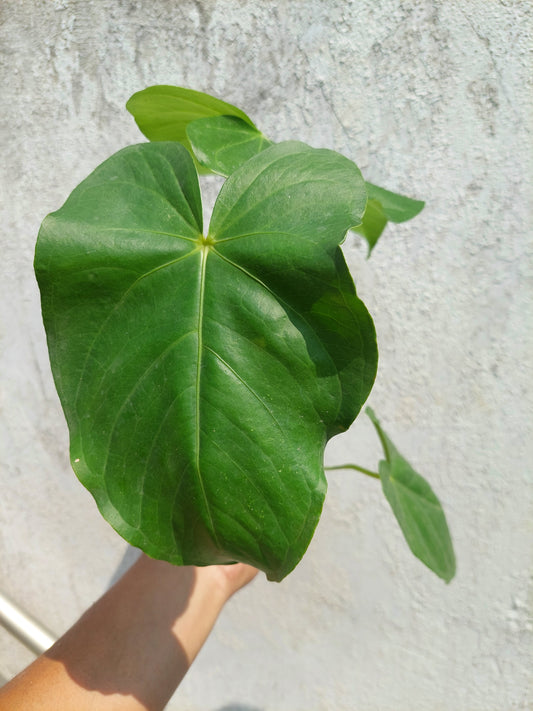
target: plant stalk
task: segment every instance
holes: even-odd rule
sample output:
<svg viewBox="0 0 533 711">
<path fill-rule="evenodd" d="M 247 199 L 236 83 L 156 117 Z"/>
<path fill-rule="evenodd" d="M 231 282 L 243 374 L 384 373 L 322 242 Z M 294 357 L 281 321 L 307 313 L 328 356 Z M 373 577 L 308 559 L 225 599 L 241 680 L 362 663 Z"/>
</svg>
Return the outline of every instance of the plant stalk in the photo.
<svg viewBox="0 0 533 711">
<path fill-rule="evenodd" d="M 378 473 L 372 471 L 357 465 L 353 464 L 341 464 L 343 465 L 327 466 L 324 467 L 325 470 L 331 470 L 352 469 L 360 472 L 370 477 L 379 479 L 380 477 Z"/>
</svg>

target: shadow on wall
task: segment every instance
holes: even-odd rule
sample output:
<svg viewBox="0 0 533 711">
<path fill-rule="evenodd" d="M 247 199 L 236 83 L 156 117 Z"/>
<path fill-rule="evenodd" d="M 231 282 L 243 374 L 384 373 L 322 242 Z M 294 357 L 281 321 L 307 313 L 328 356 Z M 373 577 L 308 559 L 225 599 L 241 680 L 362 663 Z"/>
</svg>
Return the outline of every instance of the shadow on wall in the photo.
<svg viewBox="0 0 533 711">
<path fill-rule="evenodd" d="M 215 711 L 263 711 L 257 707 L 247 706 L 249 705 L 244 705 L 236 703 L 236 704 L 231 703 L 220 708 Z"/>
</svg>

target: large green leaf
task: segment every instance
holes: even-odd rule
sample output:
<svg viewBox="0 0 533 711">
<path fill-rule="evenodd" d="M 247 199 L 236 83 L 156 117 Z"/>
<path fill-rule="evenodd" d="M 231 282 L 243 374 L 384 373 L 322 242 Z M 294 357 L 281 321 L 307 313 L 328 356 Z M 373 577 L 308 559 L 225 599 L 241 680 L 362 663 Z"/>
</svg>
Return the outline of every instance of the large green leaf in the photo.
<svg viewBox="0 0 533 711">
<path fill-rule="evenodd" d="M 384 189 L 366 181 L 368 200 L 362 223 L 352 229 L 366 238 L 369 246 L 368 257 L 371 254 L 388 221 L 400 223 L 413 218 L 423 209 L 425 203 Z"/>
<path fill-rule="evenodd" d="M 234 172 L 249 159 L 271 146 L 272 142 L 254 126 L 235 116 L 217 116 L 212 118 L 203 118 L 190 123 L 187 128 L 187 133 L 194 155 L 200 163 L 211 171 L 227 177 Z"/>
<path fill-rule="evenodd" d="M 208 236 L 202 237 L 200 193 L 193 163 L 185 148 L 177 143 L 157 142 L 128 147 L 111 157 L 75 189 L 61 209 L 45 218 L 38 239 L 35 262 L 53 372 L 70 431 L 72 468 L 91 491 L 105 517 L 126 539 L 153 556 L 181 564 L 205 564 L 243 560 L 262 568 L 272 580 L 282 579 L 304 554 L 319 518 L 326 488 L 322 453 L 327 437 L 348 427 L 369 393 L 375 374 L 377 356 L 373 323 L 356 293 L 339 247 L 348 228 L 362 216 L 366 199 L 363 181 L 355 165 L 338 154 L 297 143 L 277 144 L 252 159 L 226 181 L 215 206 Z"/>
<path fill-rule="evenodd" d="M 187 133 L 187 127 L 189 123 L 201 118 L 224 115 L 237 117 L 253 128 L 253 122 L 243 111 L 228 103 L 207 94 L 186 88 L 164 85 L 154 85 L 132 95 L 126 105 L 127 110 L 132 114 L 138 126 L 144 135 L 151 141 L 178 141 L 192 153 Z"/>
<path fill-rule="evenodd" d="M 414 555 L 445 581 L 449 582 L 455 575 L 456 567 L 454 550 L 446 520 L 441 504 L 426 480 L 416 472 L 399 452 L 384 431 L 371 408 L 366 408 L 366 412 L 372 421 L 381 441 L 386 459 L 379 462 L 379 474 L 385 496 L 389 502 L 409 546 Z"/>
</svg>

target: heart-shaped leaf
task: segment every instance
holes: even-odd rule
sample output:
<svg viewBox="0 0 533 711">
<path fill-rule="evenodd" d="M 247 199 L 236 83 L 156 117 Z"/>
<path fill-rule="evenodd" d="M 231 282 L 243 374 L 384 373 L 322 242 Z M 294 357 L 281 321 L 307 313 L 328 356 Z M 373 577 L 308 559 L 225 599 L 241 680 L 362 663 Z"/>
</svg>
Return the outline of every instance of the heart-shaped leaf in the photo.
<svg viewBox="0 0 533 711">
<path fill-rule="evenodd" d="M 277 144 L 248 161 L 226 181 L 215 206 L 208 236 L 202 237 L 200 193 L 193 163 L 184 146 L 160 142 L 129 147 L 112 156 L 75 189 L 61 209 L 45 218 L 38 239 L 35 262 L 53 372 L 70 431 L 72 468 L 91 491 L 103 515 L 126 539 L 153 556 L 181 564 L 206 564 L 243 560 L 263 569 L 271 579 L 280 580 L 296 565 L 307 548 L 320 515 L 326 486 L 322 452 L 328 437 L 350 425 L 370 391 L 375 374 L 377 355 L 373 324 L 354 287 L 339 247 L 349 227 L 361 218 L 367 198 L 358 167 L 338 154 L 297 143 Z"/>
<path fill-rule="evenodd" d="M 230 175 L 249 159 L 271 146 L 272 142 L 254 126 L 235 116 L 217 116 L 212 118 L 203 118 L 190 123 L 187 128 L 187 135 L 195 156 L 199 162 L 213 172 L 226 177 Z"/>
<path fill-rule="evenodd" d="M 379 462 L 379 474 L 385 496 L 389 502 L 412 553 L 441 578 L 448 582 L 454 577 L 456 569 L 454 550 L 443 509 L 438 499 L 425 479 L 417 473 L 399 452 L 383 430 L 373 411 L 367 407 L 366 412 L 373 423 L 381 441 L 386 459 Z"/>
</svg>

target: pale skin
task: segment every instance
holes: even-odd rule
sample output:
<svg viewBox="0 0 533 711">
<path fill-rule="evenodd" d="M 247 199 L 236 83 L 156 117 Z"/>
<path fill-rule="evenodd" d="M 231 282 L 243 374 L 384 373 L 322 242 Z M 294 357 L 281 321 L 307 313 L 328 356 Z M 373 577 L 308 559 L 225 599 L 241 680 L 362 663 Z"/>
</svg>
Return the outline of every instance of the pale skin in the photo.
<svg viewBox="0 0 533 711">
<path fill-rule="evenodd" d="M 227 566 L 177 567 L 142 555 L 118 582 L 90 608 L 70 630 L 47 652 L 0 690 L 0 711 L 139 711 L 158 711 L 163 709 L 186 673 L 209 634 L 221 610 L 229 598 L 256 575 L 257 569 L 241 563 Z"/>
</svg>

